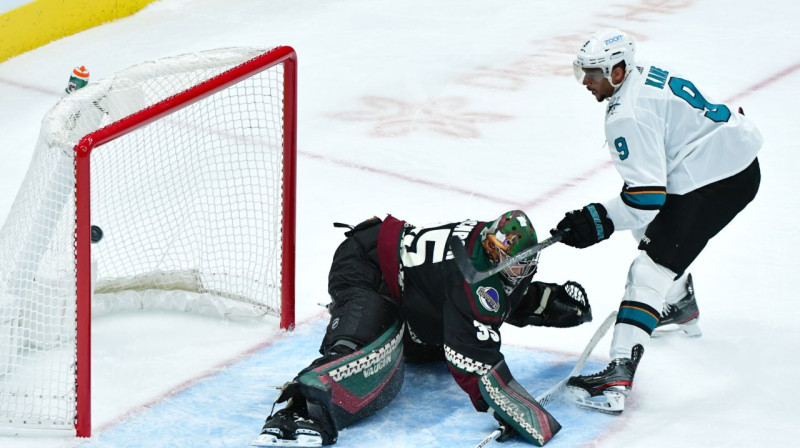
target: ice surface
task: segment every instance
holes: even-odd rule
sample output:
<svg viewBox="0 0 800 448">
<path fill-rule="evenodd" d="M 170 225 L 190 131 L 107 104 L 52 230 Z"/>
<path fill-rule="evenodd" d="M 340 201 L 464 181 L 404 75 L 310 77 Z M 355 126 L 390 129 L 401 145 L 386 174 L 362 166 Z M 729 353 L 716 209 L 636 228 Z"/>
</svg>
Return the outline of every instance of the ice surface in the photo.
<svg viewBox="0 0 800 448">
<path fill-rule="evenodd" d="M 800 437 L 800 416 L 789 380 L 800 366 L 800 314 L 793 280 L 798 270 L 798 176 L 800 131 L 794 110 L 800 94 L 800 54 L 796 47 L 800 3 L 787 0 L 770 2 L 770 7 L 744 0 L 622 1 L 481 1 L 287 0 L 259 1 L 161 0 L 133 16 L 86 31 L 0 63 L 0 131 L 3 135 L 0 217 L 6 216 L 30 160 L 43 116 L 61 94 L 73 66 L 87 65 L 94 80 L 146 60 L 223 46 L 293 45 L 299 56 L 299 114 L 297 286 L 298 334 L 317 331 L 330 259 L 342 236 L 329 222 L 354 222 L 386 212 L 419 224 L 468 218 L 490 219 L 511 208 L 524 208 L 543 235 L 566 211 L 617 195 L 622 184 L 604 149 L 603 110 L 571 76 L 572 54 L 588 34 L 605 25 L 623 28 L 636 35 L 640 57 L 686 75 L 715 101 L 741 105 L 764 134 L 761 190 L 754 203 L 714 240 L 691 268 L 701 310 L 702 339 L 660 338 L 648 344 L 626 411 L 620 417 L 593 416 L 605 429 L 565 427 L 552 446 L 646 446 L 650 447 L 793 446 Z M 246 324 L 180 314 L 122 313 L 96 320 L 93 330 L 93 437 L 86 442 L 69 438 L 1 438 L 2 447 L 118 446 L 124 438 L 130 446 L 240 446 L 256 435 L 275 394 L 269 387 L 293 377 L 296 368 L 314 357 L 313 347 L 290 359 L 295 365 L 277 364 L 261 355 L 285 341 L 274 321 Z M 616 309 L 637 244 L 621 232 L 605 243 L 580 251 L 557 245 L 542 253 L 540 281 L 578 280 L 586 287 L 597 317 Z M 595 329 L 591 325 L 569 330 L 503 328 L 504 343 L 516 350 L 577 355 Z M 439 372 L 419 372 L 420 381 L 438 381 L 463 403 L 463 421 L 480 422 L 479 435 L 492 428 L 491 417 L 472 413 L 464 395 Z M 403 414 L 411 402 L 400 397 L 385 414 L 343 431 L 341 446 L 366 446 L 345 444 L 345 434 L 378 434 L 390 415 Z M 431 424 L 410 420 L 406 438 L 393 438 L 387 446 L 423 446 Z M 253 405 L 237 417 L 218 412 L 221 396 L 253 398 Z M 522 358 L 509 366 L 533 390 L 538 376 Z M 261 364 L 247 381 L 226 381 L 227 375 L 246 363 Z M 454 447 L 475 445 L 466 426 L 448 431 Z M 609 337 L 599 345 L 595 362 L 604 363 Z M 176 424 L 139 424 L 159 416 Z M 415 413 L 433 413 L 435 409 L 416 404 Z M 251 433 L 227 432 L 240 425 Z"/>
</svg>

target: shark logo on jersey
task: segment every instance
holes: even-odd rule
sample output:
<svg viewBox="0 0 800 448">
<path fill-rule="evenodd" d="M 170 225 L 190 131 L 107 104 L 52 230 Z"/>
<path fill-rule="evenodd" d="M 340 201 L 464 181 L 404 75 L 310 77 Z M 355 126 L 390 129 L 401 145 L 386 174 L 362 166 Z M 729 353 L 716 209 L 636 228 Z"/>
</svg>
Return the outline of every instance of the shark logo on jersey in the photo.
<svg viewBox="0 0 800 448">
<path fill-rule="evenodd" d="M 477 288 L 477 293 L 481 304 L 484 308 L 492 312 L 497 312 L 500 306 L 499 299 L 499 294 L 497 290 L 491 287 L 482 287 Z"/>
<path fill-rule="evenodd" d="M 620 106 L 619 98 L 617 97 L 612 97 L 607 107 L 606 116 L 607 117 L 613 114 L 618 106 Z"/>
</svg>

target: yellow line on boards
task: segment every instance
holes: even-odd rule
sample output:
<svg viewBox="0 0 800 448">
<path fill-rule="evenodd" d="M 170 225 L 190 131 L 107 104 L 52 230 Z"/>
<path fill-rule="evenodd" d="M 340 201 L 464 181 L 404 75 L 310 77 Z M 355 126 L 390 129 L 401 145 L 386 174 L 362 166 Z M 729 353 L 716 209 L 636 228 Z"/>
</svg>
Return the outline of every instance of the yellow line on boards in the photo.
<svg viewBox="0 0 800 448">
<path fill-rule="evenodd" d="M 134 14 L 155 0 L 34 0 L 29 3 L 0 15 L 0 63 L 12 57 L 44 45 L 50 42 L 79 32 L 101 24 Z"/>
</svg>

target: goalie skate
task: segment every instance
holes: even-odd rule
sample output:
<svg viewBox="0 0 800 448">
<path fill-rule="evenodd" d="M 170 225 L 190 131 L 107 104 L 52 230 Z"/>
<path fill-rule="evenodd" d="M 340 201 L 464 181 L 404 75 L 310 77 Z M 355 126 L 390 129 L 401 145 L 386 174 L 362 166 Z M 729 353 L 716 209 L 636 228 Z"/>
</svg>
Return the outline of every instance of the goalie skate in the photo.
<svg viewBox="0 0 800 448">
<path fill-rule="evenodd" d="M 252 446 L 278 447 L 319 447 L 325 444 L 335 443 L 336 439 L 325 440 L 323 436 L 324 430 L 320 424 L 314 420 L 308 418 L 304 415 L 306 411 L 303 407 L 290 405 L 289 407 L 280 410 L 267 419 L 261 433 L 251 444 Z"/>
<path fill-rule="evenodd" d="M 666 304 L 662 313 L 660 319 L 652 336 L 657 337 L 676 331 L 681 331 L 690 337 L 698 337 L 703 334 L 698 325 L 699 317 L 699 309 L 696 301 L 692 277 L 689 273 L 687 280 L 687 294 L 679 302 L 672 304 Z"/>
<path fill-rule="evenodd" d="M 318 432 L 302 430 L 299 430 L 294 433 L 294 439 L 284 439 L 279 437 L 279 435 L 266 432 L 259 435 L 251 444 L 252 446 L 271 447 L 322 447 L 322 437 Z"/>
</svg>

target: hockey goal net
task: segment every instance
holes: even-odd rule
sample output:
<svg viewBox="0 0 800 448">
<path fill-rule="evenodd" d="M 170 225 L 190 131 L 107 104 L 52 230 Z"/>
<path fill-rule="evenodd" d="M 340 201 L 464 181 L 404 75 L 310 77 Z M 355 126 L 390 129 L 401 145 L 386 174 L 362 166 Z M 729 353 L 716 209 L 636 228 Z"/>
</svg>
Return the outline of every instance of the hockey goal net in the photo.
<svg viewBox="0 0 800 448">
<path fill-rule="evenodd" d="M 148 307 L 152 296 L 167 308 L 189 309 L 227 316 L 279 315 L 282 329 L 294 325 L 294 251 L 296 100 L 296 54 L 289 46 L 270 49 L 228 48 L 162 59 L 138 65 L 93 83 L 61 99 L 45 116 L 31 165 L 0 234 L 0 426 L 39 429 L 74 429 L 78 436 L 90 436 L 90 335 L 92 308 L 115 308 L 119 301 L 132 301 L 134 307 Z M 96 245 L 91 243 L 91 225 L 100 227 L 105 235 Z M 126 294 L 131 291 L 160 292 L 131 299 Z"/>
</svg>

